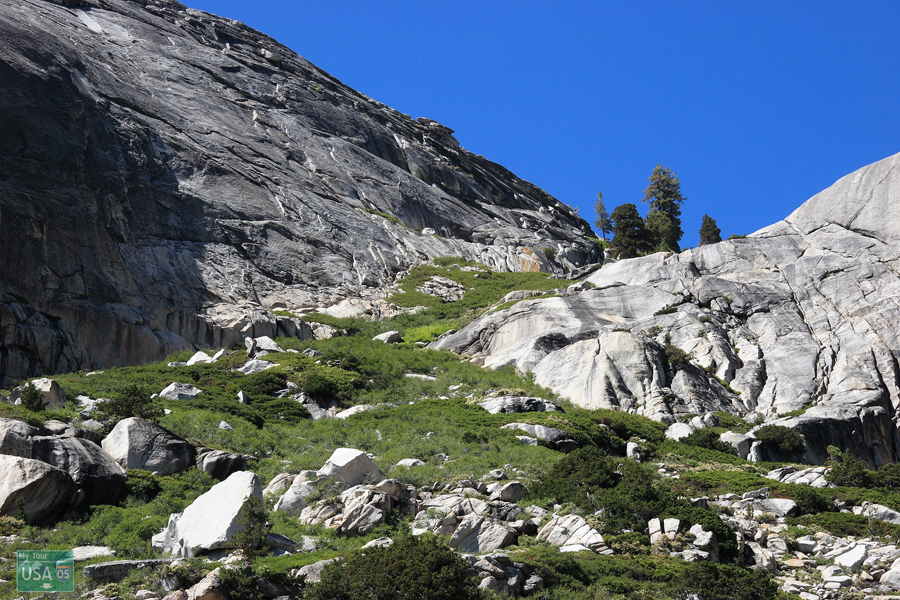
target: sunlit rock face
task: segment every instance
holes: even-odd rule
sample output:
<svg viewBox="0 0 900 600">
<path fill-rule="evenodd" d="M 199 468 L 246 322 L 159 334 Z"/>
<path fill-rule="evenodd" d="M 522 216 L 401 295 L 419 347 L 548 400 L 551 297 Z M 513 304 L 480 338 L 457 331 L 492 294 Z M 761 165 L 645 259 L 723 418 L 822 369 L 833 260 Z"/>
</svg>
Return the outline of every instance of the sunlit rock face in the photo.
<svg viewBox="0 0 900 600">
<path fill-rule="evenodd" d="M 585 407 L 622 409 L 671 423 L 683 416 L 723 410 L 796 428 L 806 437 L 808 462 L 824 463 L 827 444 L 851 451 L 872 466 L 898 460 L 897 410 L 900 399 L 900 275 L 900 154 L 853 172 L 806 202 L 786 219 L 749 236 L 674 254 L 660 254 L 608 264 L 588 277 L 594 288 L 562 298 L 529 300 L 484 317 L 434 345 L 469 355 L 493 368 L 509 364 L 535 373 L 535 379 Z"/>
</svg>

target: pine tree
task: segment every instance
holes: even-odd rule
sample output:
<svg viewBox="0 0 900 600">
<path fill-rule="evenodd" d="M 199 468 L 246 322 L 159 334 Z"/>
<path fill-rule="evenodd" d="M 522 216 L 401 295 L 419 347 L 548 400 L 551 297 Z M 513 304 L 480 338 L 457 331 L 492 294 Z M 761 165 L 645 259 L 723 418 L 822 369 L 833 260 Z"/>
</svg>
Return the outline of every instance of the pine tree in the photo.
<svg viewBox="0 0 900 600">
<path fill-rule="evenodd" d="M 646 225 L 657 239 L 658 249 L 662 250 L 680 252 L 679 242 L 683 234 L 681 227 L 681 205 L 684 199 L 680 191 L 680 182 L 675 173 L 670 169 L 658 164 L 649 178 L 650 184 L 644 191 L 644 202 L 650 202 L 650 209 L 647 216 Z"/>
<path fill-rule="evenodd" d="M 609 214 L 605 208 L 602 192 L 598 192 L 595 207 L 595 212 L 597 215 L 597 220 L 595 221 L 595 225 L 600 232 L 604 241 L 606 240 L 606 235 L 612 231 L 612 226 Z"/>
<path fill-rule="evenodd" d="M 700 245 L 710 244 L 720 242 L 722 241 L 720 228 L 717 225 L 715 220 L 704 213 L 699 234 L 699 241 Z"/>
<path fill-rule="evenodd" d="M 635 258 L 640 253 L 651 251 L 654 245 L 652 233 L 646 228 L 643 220 L 634 204 L 629 203 L 618 206 L 611 215 L 613 238 L 610 244 L 610 253 L 619 258 Z"/>
</svg>

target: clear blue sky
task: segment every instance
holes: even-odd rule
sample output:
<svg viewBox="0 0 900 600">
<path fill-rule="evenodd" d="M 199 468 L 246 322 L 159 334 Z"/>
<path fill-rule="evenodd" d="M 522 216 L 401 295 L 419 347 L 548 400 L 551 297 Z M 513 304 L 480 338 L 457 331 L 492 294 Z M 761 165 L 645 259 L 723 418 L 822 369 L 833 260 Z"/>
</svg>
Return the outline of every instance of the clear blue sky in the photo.
<svg viewBox="0 0 900 600">
<path fill-rule="evenodd" d="M 682 247 L 695 245 L 703 213 L 716 219 L 724 235 L 750 233 L 783 218 L 808 198 L 861 166 L 900 152 L 900 1 L 649 1 L 571 2 L 399 1 L 193 0 L 188 6 L 242 21 L 269 35 L 356 90 L 414 117 L 430 117 L 455 130 L 463 147 L 503 165 L 568 204 L 580 207 L 581 215 L 593 224 L 596 193 L 602 190 L 607 209 L 631 201 L 645 214 L 642 191 L 654 166 L 660 163 L 678 173 L 684 197 Z"/>
</svg>

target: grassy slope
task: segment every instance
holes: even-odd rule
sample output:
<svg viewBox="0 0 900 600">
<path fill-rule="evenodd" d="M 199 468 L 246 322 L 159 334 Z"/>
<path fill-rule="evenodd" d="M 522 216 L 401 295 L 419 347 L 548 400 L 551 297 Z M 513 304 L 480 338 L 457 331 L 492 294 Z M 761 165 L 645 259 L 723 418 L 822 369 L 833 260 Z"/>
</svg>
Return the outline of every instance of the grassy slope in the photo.
<svg viewBox="0 0 900 600">
<path fill-rule="evenodd" d="M 418 486 L 481 478 L 488 470 L 511 465 L 518 469 L 517 478 L 533 486 L 549 473 L 563 456 L 544 447 L 523 445 L 501 425 L 518 420 L 564 428 L 584 446 L 596 446 L 621 457 L 626 441 L 638 441 L 643 456 L 681 474 L 680 479 L 662 480 L 649 468 L 645 475 L 657 489 L 689 496 L 750 490 L 769 485 L 777 496 L 803 498 L 810 488 L 775 483 L 760 476 L 775 465 L 753 465 L 730 454 L 663 440 L 663 426 L 643 418 L 616 412 L 580 410 L 510 369 L 486 371 L 447 352 L 426 351 L 413 344 L 463 324 L 516 289 L 554 290 L 560 283 L 541 274 L 503 274 L 465 271 L 444 265 L 415 269 L 401 286 L 406 292 L 395 296 L 397 304 L 429 306 L 426 311 L 381 323 L 311 317 L 348 330 L 353 335 L 314 342 L 279 340 L 286 349 L 314 348 L 325 354 L 315 359 L 288 352 L 265 357 L 280 366 L 249 377 L 230 370 L 246 360 L 240 349 L 212 365 L 168 368 L 166 362 L 186 359 L 190 353 L 177 354 L 160 363 L 108 370 L 96 375 L 77 373 L 55 376 L 69 396 L 116 397 L 131 383 L 156 392 L 173 381 L 190 383 L 204 390 L 200 400 L 162 402 L 171 411 L 160 424 L 199 445 L 257 456 L 254 469 L 265 483 L 277 473 L 319 468 L 337 447 L 355 447 L 371 453 L 384 474 Z M 0 520 L 4 533 L 18 532 L 21 538 L 1 550 L 7 561 L 0 569 L 0 596 L 14 597 L 14 551 L 18 548 L 70 548 L 77 545 L 106 544 L 116 549 L 120 558 L 152 556 L 148 538 L 165 524 L 169 512 L 178 512 L 215 482 L 194 470 L 178 476 L 160 478 L 144 473 L 129 473 L 130 496 L 119 507 L 96 507 L 68 515 L 51 527 L 22 527 L 13 521 Z M 669 597 L 679 593 L 671 582 L 703 579 L 712 587 L 717 581 L 741 577 L 723 567 L 699 567 L 665 556 L 650 556 L 626 534 L 607 530 L 620 554 L 613 557 L 559 555 L 557 550 L 523 539 L 518 555 L 555 585 L 546 598 Z M 303 535 L 321 536 L 322 547 L 313 553 L 257 560 L 257 567 L 278 572 L 348 552 L 371 539 L 396 532 L 397 523 L 385 524 L 363 538 L 345 539 L 318 527 L 301 527 L 296 520 L 272 512 L 273 531 L 296 539 Z M 395 404 L 346 419 L 312 422 L 296 412 L 298 403 L 273 397 L 290 380 L 305 389 L 340 399 L 344 405 L 386 403 Z M 507 392 L 540 396 L 562 404 L 565 414 L 490 415 L 474 403 L 488 395 Z M 468 288 L 463 302 L 443 303 L 414 289 L 434 274 L 454 279 Z M 827 501 L 871 499 L 900 510 L 900 496 L 888 490 L 840 488 L 820 492 Z M 2 414 L 36 422 L 49 418 L 76 419 L 72 409 L 35 415 L 15 406 L 1 405 Z M 816 513 L 794 522 L 794 533 L 839 527 L 834 519 Z M 406 335 L 407 342 L 391 346 L 370 340 L 377 333 L 396 328 Z M 136 574 L 117 590 L 125 596 L 148 582 L 149 574 Z M 751 599 L 764 583 L 765 575 L 754 575 L 745 587 Z M 394 467 L 398 460 L 413 457 L 426 461 L 424 468 Z M 249 407 L 235 402 L 239 389 L 250 395 Z M 428 374 L 434 381 L 403 377 L 408 373 Z M 209 566 L 188 564 L 195 576 Z M 735 419 L 727 425 L 735 429 L 750 426 Z M 230 431 L 217 428 L 223 418 L 234 428 Z M 556 497 L 537 500 L 550 507 Z M 450 456 L 446 462 L 437 458 L 439 452 Z"/>
</svg>

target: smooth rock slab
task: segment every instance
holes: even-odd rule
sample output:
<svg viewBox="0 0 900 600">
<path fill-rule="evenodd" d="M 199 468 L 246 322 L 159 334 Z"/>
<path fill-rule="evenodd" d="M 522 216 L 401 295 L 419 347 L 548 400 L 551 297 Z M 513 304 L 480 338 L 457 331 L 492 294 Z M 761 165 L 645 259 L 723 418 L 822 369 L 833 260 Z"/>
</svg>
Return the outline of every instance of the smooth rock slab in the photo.
<svg viewBox="0 0 900 600">
<path fill-rule="evenodd" d="M 252 472 L 243 471 L 232 474 L 228 479 L 217 484 L 198 498 L 181 513 L 171 515 L 166 529 L 153 537 L 154 546 L 173 555 L 189 558 L 216 549 L 234 547 L 233 538 L 242 528 L 237 521 L 245 500 L 252 495 L 262 501 L 262 487 L 258 477 Z"/>
<path fill-rule="evenodd" d="M 857 545 L 857 546 L 845 553 L 837 556 L 834 559 L 834 564 L 838 565 L 851 572 L 854 572 L 860 569 L 865 560 L 868 556 L 867 548 L 863 545 Z"/>
</svg>

